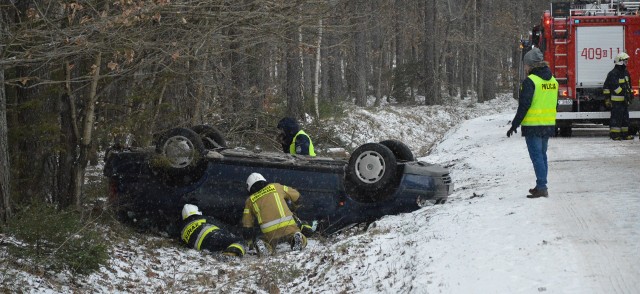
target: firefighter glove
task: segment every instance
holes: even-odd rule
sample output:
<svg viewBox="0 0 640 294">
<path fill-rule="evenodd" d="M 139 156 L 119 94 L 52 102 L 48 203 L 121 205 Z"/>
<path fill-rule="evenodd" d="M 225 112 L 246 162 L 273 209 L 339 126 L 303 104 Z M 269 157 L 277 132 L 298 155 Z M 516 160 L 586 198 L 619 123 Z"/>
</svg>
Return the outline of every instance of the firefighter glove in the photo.
<svg viewBox="0 0 640 294">
<path fill-rule="evenodd" d="M 507 137 L 510 137 L 513 133 L 517 133 L 517 127 L 512 126 L 507 132 Z"/>
<path fill-rule="evenodd" d="M 604 103 L 607 108 L 611 108 L 612 107 L 611 100 L 607 98 L 607 99 L 604 100 Z"/>
</svg>

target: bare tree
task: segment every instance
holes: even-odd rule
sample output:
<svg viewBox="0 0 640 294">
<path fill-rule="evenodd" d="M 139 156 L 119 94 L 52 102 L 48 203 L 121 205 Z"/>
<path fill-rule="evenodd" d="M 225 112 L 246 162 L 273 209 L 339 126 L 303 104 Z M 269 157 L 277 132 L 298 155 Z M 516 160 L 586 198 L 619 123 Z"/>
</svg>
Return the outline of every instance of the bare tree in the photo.
<svg viewBox="0 0 640 294">
<path fill-rule="evenodd" d="M 438 54 L 437 47 L 438 41 L 437 30 L 438 26 L 437 19 L 437 0 L 425 0 L 425 11 L 424 24 L 425 32 L 424 62 L 425 68 L 425 79 L 424 83 L 425 87 L 424 92 L 426 96 L 425 101 L 425 105 L 434 105 L 440 102 L 440 84 L 438 76 L 439 72 Z"/>
<path fill-rule="evenodd" d="M 353 17 L 353 26 L 354 30 L 353 35 L 353 49 L 355 58 L 352 65 L 354 74 L 355 100 L 355 104 L 358 106 L 366 106 L 367 98 L 367 70 L 368 66 L 367 61 L 367 44 L 366 35 L 367 31 L 366 12 L 370 4 L 368 1 L 360 0 L 353 0 L 353 11 L 358 17 Z"/>
<path fill-rule="evenodd" d="M 11 215 L 10 196 L 11 198 L 10 187 L 10 169 L 8 139 L 8 132 L 6 110 L 6 98 L 4 82 L 4 67 L 0 64 L 0 224 L 4 224 Z M 5 21 L 5 14 L 0 11 L 0 59 L 4 54 L 4 48 L 3 44 L 6 44 L 7 36 L 6 38 Z"/>
</svg>

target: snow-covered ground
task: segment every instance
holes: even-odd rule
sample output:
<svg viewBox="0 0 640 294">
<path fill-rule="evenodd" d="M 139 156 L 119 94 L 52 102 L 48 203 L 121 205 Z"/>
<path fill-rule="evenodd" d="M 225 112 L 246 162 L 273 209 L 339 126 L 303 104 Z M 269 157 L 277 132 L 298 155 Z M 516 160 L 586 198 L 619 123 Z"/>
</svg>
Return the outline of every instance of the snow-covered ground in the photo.
<svg viewBox="0 0 640 294">
<path fill-rule="evenodd" d="M 640 144 L 639 140 L 614 142 L 608 139 L 606 130 L 574 131 L 573 138 L 552 138 L 549 144 L 549 198 L 527 199 L 527 190 L 534 186 L 535 178 L 523 138 L 505 136 L 516 108 L 516 101 L 505 96 L 486 103 L 476 104 L 466 101 L 443 107 L 385 107 L 381 109 L 361 109 L 338 124 L 353 125 L 358 121 L 370 121 L 358 127 L 368 132 L 365 137 L 352 139 L 354 143 L 394 138 L 404 140 L 417 155 L 430 154 L 420 160 L 439 163 L 450 168 L 456 189 L 446 204 L 429 207 L 410 213 L 382 218 L 367 229 L 353 228 L 340 235 L 310 240 L 308 248 L 301 252 L 291 252 L 283 247 L 277 256 L 264 258 L 249 256 L 237 261 L 221 262 L 215 256 L 180 247 L 177 242 L 144 235 L 137 235 L 113 248 L 110 264 L 89 277 L 72 277 L 67 274 L 36 276 L 23 271 L 0 270 L 0 283 L 16 292 L 51 293 L 85 292 L 164 293 L 531 293 L 640 293 Z M 436 132 L 440 128 L 446 128 L 447 132 Z"/>
</svg>

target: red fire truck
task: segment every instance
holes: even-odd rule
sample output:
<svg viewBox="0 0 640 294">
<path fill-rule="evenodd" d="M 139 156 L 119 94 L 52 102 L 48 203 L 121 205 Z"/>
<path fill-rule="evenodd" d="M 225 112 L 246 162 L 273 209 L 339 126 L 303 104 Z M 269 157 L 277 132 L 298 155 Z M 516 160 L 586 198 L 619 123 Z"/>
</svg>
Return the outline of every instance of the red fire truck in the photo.
<svg viewBox="0 0 640 294">
<path fill-rule="evenodd" d="M 610 109 L 605 103 L 602 87 L 608 73 L 614 66 L 614 57 L 621 52 L 626 52 L 630 57 L 627 67 L 631 75 L 634 94 L 633 103 L 629 106 L 631 123 L 629 132 L 635 134 L 640 126 L 640 101 L 638 95 L 640 72 L 640 19 L 639 10 L 640 2 L 633 2 L 613 0 L 607 1 L 552 1 L 550 10 L 545 11 L 541 19 L 541 23 L 534 26 L 528 40 L 522 40 L 521 44 L 523 48 L 522 56 L 533 47 L 538 47 L 542 52 L 559 84 L 559 93 L 557 111 L 558 135 L 571 137 L 572 129 L 576 124 L 589 123 L 608 124 L 610 116 Z M 520 66 L 520 78 L 524 80 L 523 66 Z"/>
</svg>

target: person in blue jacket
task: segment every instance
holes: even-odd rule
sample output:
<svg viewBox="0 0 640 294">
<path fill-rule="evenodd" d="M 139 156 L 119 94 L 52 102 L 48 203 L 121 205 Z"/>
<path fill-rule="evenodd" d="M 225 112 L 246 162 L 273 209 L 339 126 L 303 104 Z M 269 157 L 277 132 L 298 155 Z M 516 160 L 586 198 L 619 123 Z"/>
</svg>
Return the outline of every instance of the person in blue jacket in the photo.
<svg viewBox="0 0 640 294">
<path fill-rule="evenodd" d="M 279 135 L 279 140 L 282 146 L 283 153 L 295 154 L 312 156 L 316 156 L 313 144 L 310 136 L 303 131 L 295 119 L 289 117 L 285 117 L 280 120 L 277 127 L 281 132 Z"/>
<path fill-rule="evenodd" d="M 529 190 L 528 198 L 548 197 L 547 177 L 548 173 L 547 146 L 549 138 L 555 135 L 556 127 L 556 111 L 558 92 L 558 83 L 552 74 L 548 65 L 544 60 L 543 54 L 538 48 L 534 48 L 525 54 L 523 60 L 528 77 L 522 81 L 519 96 L 519 103 L 517 111 L 512 121 L 511 126 L 507 133 L 507 138 L 517 132 L 517 128 L 521 125 L 522 136 L 524 136 L 536 177 L 536 186 Z"/>
</svg>

